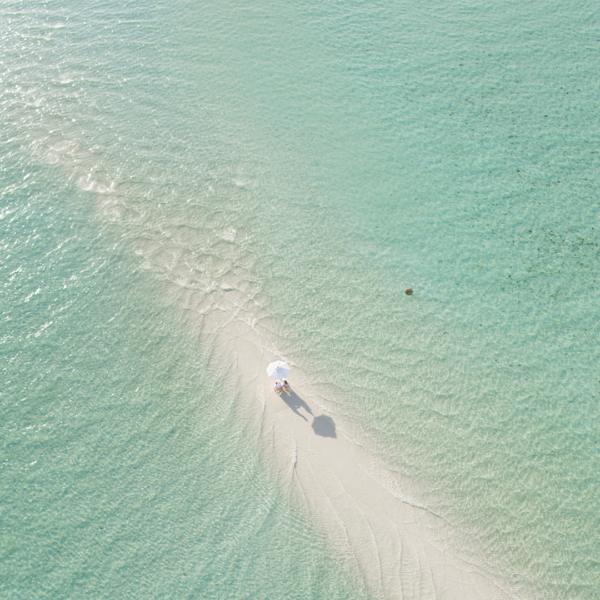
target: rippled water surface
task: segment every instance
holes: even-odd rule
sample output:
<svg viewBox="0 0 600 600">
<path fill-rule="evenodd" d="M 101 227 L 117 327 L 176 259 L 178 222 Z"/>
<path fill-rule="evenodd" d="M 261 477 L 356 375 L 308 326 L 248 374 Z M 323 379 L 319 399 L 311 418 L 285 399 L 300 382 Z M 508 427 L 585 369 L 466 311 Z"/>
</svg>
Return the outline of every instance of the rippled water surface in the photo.
<svg viewBox="0 0 600 600">
<path fill-rule="evenodd" d="M 458 529 L 459 539 L 490 572 L 524 589 L 523 598 L 592 599 L 600 596 L 599 383 L 599 85 L 600 15 L 595 3 L 562 3 L 318 2 L 284 5 L 226 2 L 125 3 L 5 2 L 0 20 L 1 397 L 0 596 L 8 598 L 172 597 L 233 598 L 360 598 L 364 584 L 331 553 L 321 532 L 283 496 L 238 412 L 237 382 L 201 332 L 202 315 L 219 309 L 271 332 L 276 349 L 304 369 L 330 409 L 403 479 L 408 491 Z"/>
</svg>

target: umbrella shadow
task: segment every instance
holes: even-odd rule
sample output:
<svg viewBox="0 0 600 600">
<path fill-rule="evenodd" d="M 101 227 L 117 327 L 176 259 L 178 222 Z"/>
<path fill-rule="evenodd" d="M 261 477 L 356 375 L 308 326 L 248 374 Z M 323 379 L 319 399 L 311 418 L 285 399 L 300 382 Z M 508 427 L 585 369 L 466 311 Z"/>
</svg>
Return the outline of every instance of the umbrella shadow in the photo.
<svg viewBox="0 0 600 600">
<path fill-rule="evenodd" d="M 289 390 L 289 391 L 282 393 L 281 396 L 284 401 L 289 407 L 293 412 L 302 418 L 307 421 L 306 417 L 299 412 L 299 408 L 303 408 L 311 415 L 313 415 L 312 411 L 306 402 L 296 394 L 293 390 Z"/>
<path fill-rule="evenodd" d="M 312 427 L 316 435 L 324 437 L 337 438 L 335 424 L 332 418 L 324 415 L 321 415 L 313 419 Z"/>
</svg>

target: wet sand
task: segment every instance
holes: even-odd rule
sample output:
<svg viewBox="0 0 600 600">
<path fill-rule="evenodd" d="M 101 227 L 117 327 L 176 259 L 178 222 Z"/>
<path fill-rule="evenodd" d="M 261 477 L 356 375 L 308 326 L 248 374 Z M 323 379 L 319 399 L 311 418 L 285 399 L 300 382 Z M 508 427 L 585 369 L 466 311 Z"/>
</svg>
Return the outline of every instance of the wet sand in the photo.
<svg viewBox="0 0 600 600">
<path fill-rule="evenodd" d="M 293 366 L 289 379 L 293 390 L 277 394 L 265 370 L 270 361 L 285 358 L 266 346 L 267 332 L 261 332 L 256 322 L 247 323 L 228 312 L 217 310 L 204 313 L 203 334 L 211 336 L 223 360 L 230 361 L 235 370 L 243 401 L 242 414 L 252 424 L 254 435 L 260 436 L 265 454 L 265 462 L 274 466 L 283 486 L 292 501 L 303 507 L 314 525 L 324 533 L 335 552 L 345 558 L 349 567 L 358 571 L 374 598 L 413 600 L 437 599 L 502 600 L 518 598 L 502 582 L 496 581 L 479 566 L 466 548 L 463 556 L 458 556 L 452 527 L 443 519 L 404 495 L 394 474 L 387 470 L 358 442 L 347 437 L 336 423 L 336 415 L 322 409 L 318 402 L 319 396 L 300 369 Z"/>
</svg>

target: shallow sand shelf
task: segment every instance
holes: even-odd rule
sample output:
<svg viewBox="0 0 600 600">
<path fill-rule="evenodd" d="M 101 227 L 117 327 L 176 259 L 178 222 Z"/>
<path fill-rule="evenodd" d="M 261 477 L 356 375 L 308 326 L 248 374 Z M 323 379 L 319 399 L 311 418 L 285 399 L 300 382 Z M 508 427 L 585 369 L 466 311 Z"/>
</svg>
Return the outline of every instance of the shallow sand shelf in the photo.
<svg viewBox="0 0 600 600">
<path fill-rule="evenodd" d="M 267 364 L 281 357 L 267 350 L 257 327 L 231 317 L 231 312 L 213 311 L 205 315 L 204 332 L 211 335 L 225 360 L 235 366 L 244 401 L 243 414 L 256 427 L 255 434 L 261 437 L 266 463 L 276 467 L 277 475 L 290 495 L 290 500 L 306 511 L 311 521 L 324 532 L 332 548 L 343 557 L 350 568 L 359 572 L 374 597 L 393 600 L 408 599 L 421 600 L 438 599 L 501 600 L 517 598 L 504 583 L 493 579 L 482 567 L 456 555 L 452 527 L 444 519 L 403 494 L 394 475 L 358 442 L 350 439 L 336 426 L 336 415 L 320 408 L 318 395 L 299 368 L 294 366 L 289 378 L 293 388 L 288 392 L 276 393 L 266 371 Z"/>
</svg>

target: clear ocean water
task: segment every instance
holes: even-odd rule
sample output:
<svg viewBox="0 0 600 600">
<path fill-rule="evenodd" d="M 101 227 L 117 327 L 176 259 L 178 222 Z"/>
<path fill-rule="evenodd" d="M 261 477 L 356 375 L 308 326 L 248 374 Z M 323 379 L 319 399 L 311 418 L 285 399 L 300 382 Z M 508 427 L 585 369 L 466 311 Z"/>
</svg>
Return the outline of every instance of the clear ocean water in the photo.
<svg viewBox="0 0 600 600">
<path fill-rule="evenodd" d="M 237 318 L 259 318 L 283 352 L 301 366 L 334 409 L 405 482 L 422 503 L 452 523 L 488 570 L 520 587 L 524 600 L 600 598 L 600 387 L 599 365 L 600 185 L 600 8 L 592 2 L 325 2 L 89 2 L 4 1 L 0 18 L 0 434 L 0 598 L 368 598 L 362 579 L 345 569 L 317 527 L 285 499 L 238 411 L 239 387 L 229 365 L 221 363 L 200 325 L 203 310 L 231 310 L 227 290 L 242 292 L 247 301 L 235 309 Z"/>
</svg>

